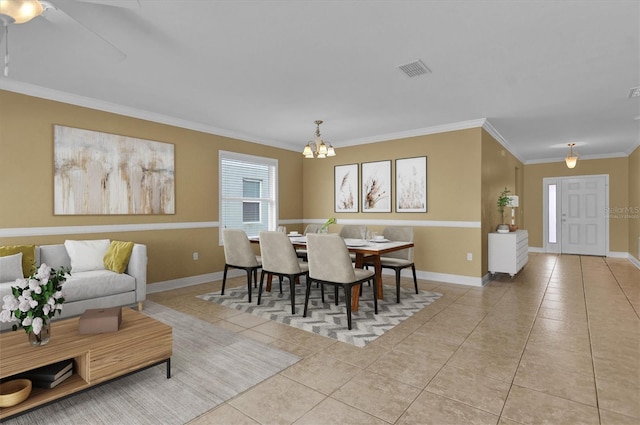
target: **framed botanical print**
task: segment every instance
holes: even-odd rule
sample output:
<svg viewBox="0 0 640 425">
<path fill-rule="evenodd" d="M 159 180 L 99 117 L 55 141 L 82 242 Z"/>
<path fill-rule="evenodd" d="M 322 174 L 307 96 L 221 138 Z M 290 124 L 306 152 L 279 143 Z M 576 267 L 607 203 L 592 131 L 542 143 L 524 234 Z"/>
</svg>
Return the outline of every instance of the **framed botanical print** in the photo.
<svg viewBox="0 0 640 425">
<path fill-rule="evenodd" d="M 359 199 L 358 196 L 358 164 L 351 164 L 347 165 L 343 165 L 335 166 L 334 171 L 334 188 L 335 212 L 358 212 Z"/>
<path fill-rule="evenodd" d="M 361 163 L 362 177 L 362 212 L 391 212 L 391 160 L 365 163 Z"/>
<path fill-rule="evenodd" d="M 395 191 L 396 195 L 396 212 L 427 212 L 427 156 L 402 159 L 397 159 L 395 167 L 396 173 Z"/>
</svg>

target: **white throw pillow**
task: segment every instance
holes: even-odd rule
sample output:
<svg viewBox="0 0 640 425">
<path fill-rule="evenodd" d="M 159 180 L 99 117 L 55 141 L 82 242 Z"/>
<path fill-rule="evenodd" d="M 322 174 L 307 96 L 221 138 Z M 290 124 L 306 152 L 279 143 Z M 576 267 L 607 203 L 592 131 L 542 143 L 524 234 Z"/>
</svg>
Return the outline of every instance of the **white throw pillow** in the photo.
<svg viewBox="0 0 640 425">
<path fill-rule="evenodd" d="M 0 282 L 14 282 L 16 279 L 23 278 L 22 263 L 22 252 L 12 255 L 4 256 L 0 257 Z"/>
<path fill-rule="evenodd" d="M 110 239 L 102 240 L 88 240 L 84 241 L 70 240 L 66 240 L 64 244 L 67 252 L 70 258 L 71 268 L 71 272 L 77 272 L 95 270 L 104 270 L 104 256 L 110 244 Z"/>
</svg>

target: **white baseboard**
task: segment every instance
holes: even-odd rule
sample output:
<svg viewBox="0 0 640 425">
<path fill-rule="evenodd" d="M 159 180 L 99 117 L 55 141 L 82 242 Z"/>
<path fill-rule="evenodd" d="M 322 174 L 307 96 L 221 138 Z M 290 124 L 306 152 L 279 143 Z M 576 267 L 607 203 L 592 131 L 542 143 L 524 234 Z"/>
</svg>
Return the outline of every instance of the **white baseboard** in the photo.
<svg viewBox="0 0 640 425">
<path fill-rule="evenodd" d="M 223 280 L 223 272 L 212 273 L 176 279 L 153 283 L 147 285 L 147 292 L 148 294 L 161 292 L 206 283 Z M 438 273 L 420 271 L 416 271 L 416 275 L 418 279 L 425 280 L 479 287 L 486 285 L 490 281 L 485 278 L 478 278 L 466 276 Z M 236 269 L 232 269 L 228 271 L 228 278 L 244 276 L 246 272 Z M 401 276 L 411 278 L 412 276 L 410 268 L 402 271 Z M 383 269 L 383 274 L 388 275 L 394 275 L 394 271 Z"/>
<path fill-rule="evenodd" d="M 633 255 L 629 254 L 628 255 L 628 260 L 633 264 L 639 269 L 640 269 L 640 260 L 634 257 Z"/>
<path fill-rule="evenodd" d="M 211 273 L 199 275 L 176 279 L 158 282 L 147 285 L 147 294 L 161 292 L 200 284 L 213 282 L 222 280 L 223 276 L 223 272 L 214 272 L 216 273 Z M 240 276 L 247 275 L 244 271 L 236 269 L 230 269 L 227 274 L 228 278 L 232 278 Z"/>
</svg>

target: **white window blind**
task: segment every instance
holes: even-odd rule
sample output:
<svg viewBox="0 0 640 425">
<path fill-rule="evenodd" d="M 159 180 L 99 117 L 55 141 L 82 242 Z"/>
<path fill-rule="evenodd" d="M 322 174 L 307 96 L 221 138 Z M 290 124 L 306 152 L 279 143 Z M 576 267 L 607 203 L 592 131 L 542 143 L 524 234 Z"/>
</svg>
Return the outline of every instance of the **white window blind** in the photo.
<svg viewBox="0 0 640 425">
<path fill-rule="evenodd" d="M 261 230 L 275 230 L 277 221 L 277 169 L 278 165 L 277 160 L 273 159 L 224 151 L 220 151 L 219 158 L 220 227 L 243 229 L 250 236 L 257 236 Z"/>
</svg>

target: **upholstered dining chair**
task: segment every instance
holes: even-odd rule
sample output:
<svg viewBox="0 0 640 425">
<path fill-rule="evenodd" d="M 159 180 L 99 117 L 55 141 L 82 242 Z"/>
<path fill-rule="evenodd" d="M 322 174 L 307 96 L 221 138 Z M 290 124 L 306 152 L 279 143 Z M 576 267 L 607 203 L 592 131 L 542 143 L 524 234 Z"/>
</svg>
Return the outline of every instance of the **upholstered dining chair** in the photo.
<svg viewBox="0 0 640 425">
<path fill-rule="evenodd" d="M 417 282 L 414 260 L 414 252 L 413 248 L 408 248 L 403 250 L 391 252 L 380 256 L 381 267 L 395 270 L 396 288 L 396 302 L 400 303 L 400 284 L 401 270 L 405 268 L 411 267 L 413 276 L 415 291 L 417 295 L 419 292 Z M 388 240 L 394 241 L 414 242 L 414 236 L 413 228 L 404 226 L 388 226 L 383 229 L 383 237 Z M 373 264 L 365 260 L 365 266 L 373 266 Z"/>
<path fill-rule="evenodd" d="M 316 233 L 320 230 L 322 226 L 318 224 L 308 224 L 305 228 L 303 235 L 306 235 L 310 233 Z M 305 261 L 307 261 L 307 250 L 303 248 L 299 248 L 295 250 L 297 256 Z"/>
<path fill-rule="evenodd" d="M 251 302 L 252 292 L 252 282 L 257 285 L 257 270 L 262 267 L 261 257 L 255 255 L 250 242 L 245 232 L 240 229 L 222 229 L 222 233 L 225 259 L 225 263 L 221 295 L 224 295 L 225 288 L 228 269 L 231 268 L 242 269 L 246 271 L 247 275 L 248 301 Z"/>
<path fill-rule="evenodd" d="M 262 262 L 262 269 L 258 292 L 258 299 L 257 304 L 260 306 L 265 274 L 270 275 L 275 275 L 280 278 L 287 277 L 290 283 L 291 311 L 295 315 L 295 284 L 300 276 L 308 277 L 308 264 L 298 259 L 294 248 L 286 234 L 280 232 L 268 231 L 264 231 L 260 233 L 260 246 Z M 282 292 L 282 285 L 279 290 Z"/>
<path fill-rule="evenodd" d="M 367 227 L 363 225 L 344 225 L 340 230 L 339 234 L 342 238 L 359 239 L 363 239 L 363 233 L 366 237 Z"/>
<path fill-rule="evenodd" d="M 306 287 L 304 311 L 303 316 L 306 317 L 308 309 L 308 303 L 312 282 L 317 281 L 322 287 L 326 284 L 334 286 L 336 295 L 336 305 L 337 303 L 337 288 L 342 287 L 345 295 L 348 329 L 352 329 L 351 306 L 351 295 L 353 287 L 368 281 L 373 281 L 373 286 L 374 313 L 378 313 L 375 280 L 375 273 L 369 270 L 361 269 L 355 269 L 352 265 L 348 250 L 342 237 L 336 234 L 307 234 L 307 243 L 309 266 L 309 276 Z"/>
<path fill-rule="evenodd" d="M 367 227 L 363 225 L 344 225 L 340 230 L 339 234 L 342 238 L 347 239 L 363 239 L 364 234 L 366 238 L 367 231 Z M 355 262 L 356 258 L 356 254 L 350 253 L 351 262 Z"/>
</svg>

